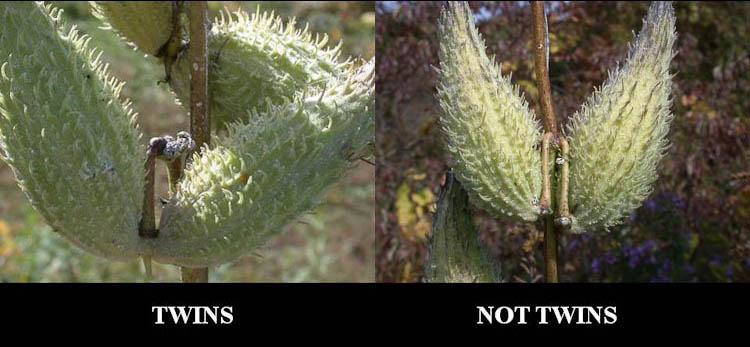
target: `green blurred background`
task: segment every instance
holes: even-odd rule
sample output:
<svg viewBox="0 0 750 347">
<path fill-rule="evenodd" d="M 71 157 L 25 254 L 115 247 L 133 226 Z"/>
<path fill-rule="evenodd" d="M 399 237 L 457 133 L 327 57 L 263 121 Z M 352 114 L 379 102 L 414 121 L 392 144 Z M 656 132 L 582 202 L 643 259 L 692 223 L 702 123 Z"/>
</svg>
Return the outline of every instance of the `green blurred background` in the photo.
<svg viewBox="0 0 750 347">
<path fill-rule="evenodd" d="M 349 172 L 327 195 L 323 204 L 301 218 L 286 231 L 268 242 L 265 246 L 233 263 L 209 270 L 209 281 L 300 282 L 370 282 L 374 280 L 374 167 L 361 161 L 357 168 Z M 10 168 L 0 161 L 0 282 L 132 282 L 145 281 L 142 261 L 110 262 L 85 253 L 51 231 L 17 186 Z M 111 64 L 111 74 L 127 83 L 122 93 L 122 99 L 128 98 L 133 101 L 144 143 L 151 137 L 175 133 L 189 128 L 189 120 L 184 109 L 176 104 L 173 95 L 163 83 L 156 83 L 164 78 L 164 68 L 154 58 L 135 51 L 111 32 L 98 29 L 103 24 L 92 16 L 87 1 L 59 1 L 52 4 L 63 9 L 65 19 L 93 38 L 91 44 L 104 50 L 103 60 Z M 343 40 L 342 57 L 357 56 L 368 59 L 375 54 L 374 31 L 375 21 L 374 2 L 209 2 L 209 18 L 213 18 L 222 8 L 254 12 L 259 5 L 262 11 L 273 11 L 283 18 L 296 17 L 299 29 L 308 24 L 311 32 L 328 33 L 330 47 Z M 180 281 L 179 267 L 153 263 L 154 281 Z M 157 195 L 167 197 L 166 169 L 157 165 Z"/>
</svg>

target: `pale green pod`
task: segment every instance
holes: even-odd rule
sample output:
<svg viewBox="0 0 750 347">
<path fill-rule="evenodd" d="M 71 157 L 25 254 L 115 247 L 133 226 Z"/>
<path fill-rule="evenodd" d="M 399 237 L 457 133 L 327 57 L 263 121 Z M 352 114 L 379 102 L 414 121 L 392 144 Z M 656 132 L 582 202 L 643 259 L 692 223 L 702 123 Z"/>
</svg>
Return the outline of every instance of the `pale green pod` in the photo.
<svg viewBox="0 0 750 347">
<path fill-rule="evenodd" d="M 453 174 L 447 173 L 445 183 L 441 189 L 433 220 L 431 235 L 429 239 L 429 255 L 425 270 L 425 278 L 426 282 L 463 283 L 477 282 L 486 283 L 493 283 L 501 281 L 500 274 L 500 265 L 493 257 L 487 248 L 483 246 L 479 240 L 479 233 L 472 220 L 472 214 L 469 208 L 468 195 L 455 178 Z"/>
<path fill-rule="evenodd" d="M 143 197 L 145 150 L 138 143 L 140 135 L 135 126 L 133 111 L 117 99 L 123 84 L 107 74 L 107 67 L 99 61 L 99 53 L 88 46 L 89 38 L 78 34 L 75 28 L 66 28 L 60 19 L 61 11 L 41 3 L 25 2 L 2 2 L 0 8 L 0 146 L 2 157 L 12 168 L 18 183 L 36 209 L 56 232 L 87 251 L 106 258 L 117 260 L 131 259 L 139 255 L 138 225 Z"/>
<path fill-rule="evenodd" d="M 105 29 L 111 29 L 115 31 L 132 45 L 143 52 L 155 57 L 163 45 L 167 44 L 173 30 L 172 1 L 90 1 L 92 13 L 106 25 Z"/>
<path fill-rule="evenodd" d="M 668 146 L 667 133 L 673 116 L 670 111 L 672 78 L 668 66 L 674 56 L 673 45 L 676 38 L 674 13 L 670 2 L 652 2 L 642 29 L 630 51 L 625 64 L 610 75 L 602 87 L 586 100 L 582 108 L 572 118 L 572 123 L 568 126 L 570 148 L 569 205 L 574 218 L 573 232 L 593 231 L 610 227 L 619 223 L 621 218 L 637 208 L 650 193 L 652 184 L 657 178 L 656 169 Z"/>
<path fill-rule="evenodd" d="M 269 13 L 262 13 L 258 10 L 252 16 L 242 11 L 221 13 L 220 17 L 215 19 L 208 35 L 209 65 L 209 107 L 213 126 L 218 129 L 224 128 L 227 123 L 247 116 L 247 110 L 260 106 L 268 99 L 275 103 L 280 103 L 285 99 L 293 99 L 296 94 L 311 86 L 325 88 L 347 78 L 344 74 L 351 68 L 351 60 L 339 61 L 341 43 L 334 48 L 326 48 L 327 36 L 312 36 L 307 29 L 296 29 L 294 18 L 284 25 L 281 18 Z M 170 85 L 181 102 L 189 106 L 190 92 L 190 64 L 184 54 L 177 62 L 172 72 Z"/>
<path fill-rule="evenodd" d="M 348 169 L 353 167 L 358 155 L 364 151 L 374 135 L 374 59 L 359 69 L 350 73 L 350 78 L 322 92 L 276 105 L 269 102 L 261 112 L 254 112 L 248 123 L 234 123 L 229 126 L 227 135 L 213 140 L 218 144 L 212 149 L 202 148 L 202 156 L 195 155 L 175 193 L 166 206 L 161 217 L 159 237 L 153 241 L 153 258 L 159 262 L 191 267 L 206 267 L 228 262 L 257 247 L 315 206 L 322 195 Z"/>
<path fill-rule="evenodd" d="M 440 57 L 438 96 L 443 111 L 440 120 L 448 150 L 452 158 L 452 166 L 456 176 L 479 206 L 495 216 L 527 221 L 535 221 L 539 215 L 539 202 L 542 186 L 540 149 L 541 129 L 533 114 L 517 88 L 511 85 L 510 78 L 502 75 L 496 62 L 485 54 L 485 44 L 472 21 L 473 16 L 466 2 L 455 3 L 450 2 L 442 12 L 439 25 Z"/>
</svg>

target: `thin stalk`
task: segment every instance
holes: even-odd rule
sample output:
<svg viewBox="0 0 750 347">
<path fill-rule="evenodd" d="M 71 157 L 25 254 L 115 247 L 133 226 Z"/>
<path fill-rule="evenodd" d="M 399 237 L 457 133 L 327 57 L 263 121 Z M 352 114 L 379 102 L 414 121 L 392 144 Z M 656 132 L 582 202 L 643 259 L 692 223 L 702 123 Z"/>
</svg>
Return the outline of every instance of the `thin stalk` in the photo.
<svg viewBox="0 0 750 347">
<path fill-rule="evenodd" d="M 176 192 L 177 186 L 182 176 L 183 172 L 183 162 L 182 157 L 179 156 L 167 164 L 168 168 L 168 176 L 169 182 L 170 192 Z"/>
<path fill-rule="evenodd" d="M 154 205 L 155 183 L 155 165 L 156 157 L 164 148 L 167 142 L 162 139 L 153 139 L 149 144 L 145 166 L 146 175 L 144 189 L 144 196 L 142 214 L 138 230 L 139 236 L 145 238 L 156 238 L 158 235 L 158 230 L 156 227 Z"/>
<path fill-rule="evenodd" d="M 554 144 L 558 144 L 557 122 L 552 103 L 548 67 L 548 31 L 546 18 L 542 1 L 531 1 L 534 56 L 537 87 L 539 91 L 539 102 L 542 113 L 542 121 L 545 133 L 545 139 L 549 139 L 550 133 Z M 545 282 L 554 283 L 558 282 L 557 259 L 557 239 L 559 226 L 555 226 L 553 214 L 544 216 L 545 230 L 544 234 L 545 276 Z M 544 170 L 548 167 L 549 156 L 544 145 L 542 156 L 548 162 L 543 164 Z M 545 191 L 549 191 L 549 171 L 542 172 L 546 183 Z"/>
<path fill-rule="evenodd" d="M 551 186 L 549 174 L 549 147 L 553 137 L 552 133 L 548 132 L 543 136 L 542 147 L 542 154 L 541 152 L 542 160 L 542 176 L 543 180 L 542 185 L 542 195 L 540 203 L 540 211 L 541 215 L 545 216 L 552 213 Z"/>
<path fill-rule="evenodd" d="M 147 157 L 145 165 L 146 176 L 144 187 L 144 196 L 141 219 L 139 223 L 138 230 L 139 237 L 146 238 L 157 238 L 160 231 L 156 228 L 154 199 L 155 191 L 155 174 L 156 158 L 164 149 L 166 145 L 166 141 L 162 138 L 155 138 L 150 141 L 147 152 Z M 142 259 L 146 275 L 147 281 L 151 281 L 152 277 L 151 259 L 151 255 L 144 255 Z"/>
<path fill-rule="evenodd" d="M 568 142 L 564 137 L 560 137 L 559 141 L 561 154 L 560 161 L 561 159 L 560 178 L 557 209 L 558 208 L 556 223 L 562 230 L 566 230 L 573 224 L 570 216 L 568 204 L 569 166 L 569 154 Z"/>
<path fill-rule="evenodd" d="M 548 44 L 547 40 L 548 36 L 547 27 L 547 23 L 542 1 L 531 1 L 532 15 L 534 57 L 535 65 L 536 81 L 539 92 L 539 101 L 542 112 L 542 121 L 545 132 L 552 133 L 556 144 L 558 136 L 557 122 L 551 98 L 551 91 L 548 67 Z"/>
<path fill-rule="evenodd" d="M 544 242 L 545 277 L 545 281 L 549 283 L 558 283 L 557 255 L 558 257 L 557 250 L 557 231 L 553 219 L 554 219 L 553 215 L 546 215 L 544 221 L 545 225 Z"/>
<path fill-rule="evenodd" d="M 196 143 L 196 150 L 200 149 L 204 144 L 210 144 L 210 127 L 208 111 L 208 70 L 207 66 L 208 60 L 208 55 L 206 31 L 208 22 L 207 15 L 207 1 L 189 2 L 190 30 L 190 43 L 188 49 L 188 57 L 191 68 L 190 73 L 191 77 L 190 82 L 191 97 L 190 114 L 190 129 L 191 135 Z"/>
<path fill-rule="evenodd" d="M 196 143 L 196 151 L 210 143 L 210 125 L 208 113 L 208 71 L 207 67 L 208 55 L 206 30 L 208 22 L 206 1 L 188 2 L 190 42 L 187 51 L 190 70 L 190 91 L 191 95 L 190 110 L 190 133 Z M 181 267 L 182 282 L 208 282 L 208 268 L 193 268 Z"/>
<path fill-rule="evenodd" d="M 171 78 L 171 69 L 180 52 L 180 48 L 182 37 L 182 28 L 183 24 L 181 18 L 181 14 L 183 11 L 185 1 L 172 1 L 172 31 L 169 39 L 159 50 L 155 56 L 161 59 L 165 67 L 165 73 L 166 75 L 165 82 L 169 82 Z"/>
</svg>

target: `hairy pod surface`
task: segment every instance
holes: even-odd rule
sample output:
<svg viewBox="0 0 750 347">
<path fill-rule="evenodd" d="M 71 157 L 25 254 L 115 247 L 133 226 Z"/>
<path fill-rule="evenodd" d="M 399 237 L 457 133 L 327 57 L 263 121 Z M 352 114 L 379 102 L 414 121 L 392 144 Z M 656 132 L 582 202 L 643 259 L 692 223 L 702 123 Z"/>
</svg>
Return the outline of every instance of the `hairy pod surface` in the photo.
<svg viewBox="0 0 750 347">
<path fill-rule="evenodd" d="M 107 74 L 107 66 L 101 63 L 96 50 L 88 47 L 89 38 L 78 34 L 75 28 L 65 28 L 60 18 L 62 12 L 42 3 L 24 2 L 3 2 L 0 7 L 0 148 L 3 159 L 11 166 L 18 183 L 36 209 L 55 231 L 87 251 L 106 258 L 117 260 L 131 259 L 139 255 L 137 230 L 143 198 L 144 162 L 143 150 L 138 143 L 140 135 L 135 126 L 133 111 L 117 99 L 123 84 Z"/>
<path fill-rule="evenodd" d="M 538 202 L 542 188 L 541 161 L 539 145 L 541 138 L 541 129 L 532 112 L 516 87 L 512 86 L 509 78 L 503 77 L 496 62 L 485 54 L 485 44 L 472 21 L 473 16 L 467 4 L 450 2 L 442 12 L 439 25 L 440 57 L 438 96 L 443 111 L 440 119 L 445 140 L 452 159 L 452 165 L 457 177 L 478 205 L 495 216 L 527 221 L 535 221 L 539 214 Z"/>
<path fill-rule="evenodd" d="M 425 278 L 427 282 L 468 283 L 475 282 L 488 283 L 501 282 L 500 267 L 491 254 L 479 241 L 479 234 L 472 221 L 472 216 L 469 206 L 468 195 L 451 173 L 447 173 L 445 183 L 441 189 L 439 198 L 436 207 L 429 244 L 429 255 L 425 271 Z"/>
<path fill-rule="evenodd" d="M 575 115 L 567 129 L 570 135 L 570 192 L 569 203 L 574 219 L 572 232 L 582 232 L 608 228 L 619 223 L 621 218 L 637 208 L 650 193 L 652 184 L 657 178 L 657 167 L 668 145 L 666 137 L 673 116 L 670 111 L 672 76 L 669 72 L 669 64 L 675 54 L 672 48 L 676 38 L 674 13 L 670 2 L 652 2 L 642 28 L 630 50 L 625 65 L 614 71 L 600 89 L 594 92 Z"/>
<path fill-rule="evenodd" d="M 169 40 L 173 28 L 172 21 L 172 1 L 91 1 L 92 13 L 106 25 L 106 29 L 112 29 L 132 45 L 148 55 L 156 56 L 160 48 Z"/>
<path fill-rule="evenodd" d="M 264 243 L 268 238 L 314 207 L 325 191 L 348 169 L 354 166 L 354 162 L 372 140 L 374 132 L 374 59 L 352 73 L 350 78 L 315 94 L 276 105 L 269 102 L 263 110 L 252 115 L 247 123 L 237 122 L 229 126 L 227 135 L 215 139 L 217 146 L 210 150 L 204 146 L 202 156 L 195 155 L 175 193 L 164 209 L 160 222 L 160 237 L 153 241 L 153 258 L 159 262 L 191 267 L 204 267 L 229 262 Z"/>
<path fill-rule="evenodd" d="M 266 99 L 278 104 L 287 99 L 293 99 L 297 93 L 311 86 L 321 88 L 330 87 L 347 79 L 346 73 L 352 68 L 350 60 L 339 62 L 341 43 L 334 48 L 326 48 L 328 36 L 314 37 L 306 29 L 295 29 L 295 20 L 291 19 L 286 25 L 272 13 L 261 13 L 259 9 L 252 16 L 242 11 L 221 13 L 220 17 L 215 19 L 208 36 L 209 62 L 209 104 L 212 123 L 215 128 L 222 129 L 230 122 L 247 116 L 247 111 L 264 104 Z M 181 102 L 188 106 L 190 99 L 190 65 L 186 57 L 178 60 L 173 70 L 170 85 Z"/>
</svg>

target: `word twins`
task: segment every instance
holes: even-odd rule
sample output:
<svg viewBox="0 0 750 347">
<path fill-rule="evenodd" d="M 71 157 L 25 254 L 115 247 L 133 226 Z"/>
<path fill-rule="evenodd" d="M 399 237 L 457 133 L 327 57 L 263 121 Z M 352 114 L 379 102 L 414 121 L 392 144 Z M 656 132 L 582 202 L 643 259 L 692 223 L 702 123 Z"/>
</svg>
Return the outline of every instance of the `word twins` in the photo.
<svg viewBox="0 0 750 347">
<path fill-rule="evenodd" d="M 532 308 L 531 306 L 501 306 L 497 307 L 491 306 L 476 306 L 478 316 L 477 325 L 491 324 L 515 324 L 522 325 L 529 324 L 529 321 L 535 322 L 540 325 L 554 324 L 563 325 L 611 325 L 617 322 L 616 306 L 537 306 Z"/>
</svg>

